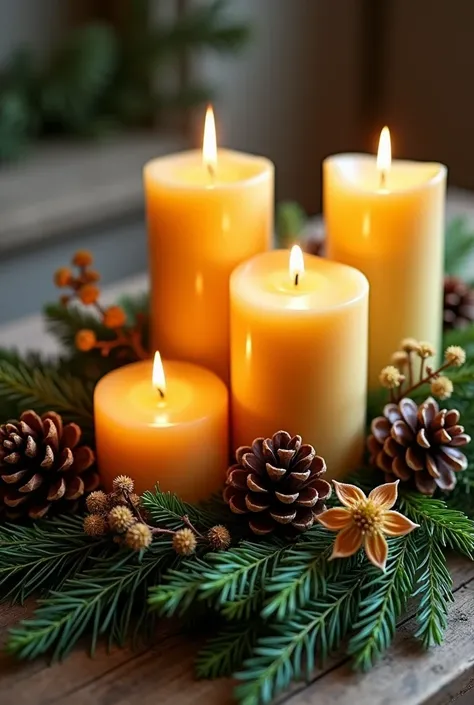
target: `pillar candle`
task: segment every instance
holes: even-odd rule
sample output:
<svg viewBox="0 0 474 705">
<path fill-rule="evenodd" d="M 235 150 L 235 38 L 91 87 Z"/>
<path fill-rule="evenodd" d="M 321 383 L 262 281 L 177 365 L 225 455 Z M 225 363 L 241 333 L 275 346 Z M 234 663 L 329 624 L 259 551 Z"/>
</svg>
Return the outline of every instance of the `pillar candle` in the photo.
<svg viewBox="0 0 474 705">
<path fill-rule="evenodd" d="M 353 268 L 309 255 L 302 256 L 301 250 L 293 248 L 294 255 L 299 255 L 300 262 L 294 260 L 289 271 L 289 251 L 279 250 L 258 255 L 236 268 L 231 278 L 231 415 L 234 448 L 251 444 L 256 437 L 269 437 L 280 429 L 302 436 L 304 442 L 314 445 L 318 453 L 326 459 L 329 477 L 335 478 L 343 476 L 360 462 L 364 445 L 367 381 L 368 283 L 363 274 Z"/>
<path fill-rule="evenodd" d="M 146 165 L 144 172 L 148 225 L 151 280 L 151 321 L 153 349 L 160 349 L 164 356 L 195 362 L 212 370 L 228 384 L 229 376 L 229 277 L 234 267 L 254 254 L 270 249 L 272 239 L 274 186 L 273 181 L 274 170 L 271 162 L 263 158 L 224 149 L 215 150 L 215 135 L 207 129 L 205 143 L 206 151 L 190 151 L 153 160 Z"/>
<path fill-rule="evenodd" d="M 389 363 L 393 352 L 397 350 L 402 339 L 408 337 L 430 342 L 437 347 L 441 346 L 443 274 L 445 191 L 447 169 L 442 164 L 395 160 L 384 165 L 379 151 L 379 166 L 374 156 L 342 153 L 325 159 L 323 170 L 324 212 L 327 234 L 327 254 L 329 258 L 356 267 L 366 275 L 370 284 L 369 349 L 369 386 L 377 387 L 380 370 Z"/>
<path fill-rule="evenodd" d="M 164 375 L 160 375 L 160 361 L 158 357 L 152 380 L 153 365 L 151 361 L 137 362 L 113 371 L 101 379 L 95 388 L 94 407 L 98 465 L 102 481 L 107 490 L 111 490 L 113 478 L 121 473 L 134 478 L 137 493 L 152 489 L 158 481 L 162 490 L 174 492 L 186 501 L 193 502 L 206 498 L 221 487 L 224 480 L 228 457 L 228 392 L 222 381 L 210 371 L 192 364 L 176 361 L 164 361 Z"/>
</svg>

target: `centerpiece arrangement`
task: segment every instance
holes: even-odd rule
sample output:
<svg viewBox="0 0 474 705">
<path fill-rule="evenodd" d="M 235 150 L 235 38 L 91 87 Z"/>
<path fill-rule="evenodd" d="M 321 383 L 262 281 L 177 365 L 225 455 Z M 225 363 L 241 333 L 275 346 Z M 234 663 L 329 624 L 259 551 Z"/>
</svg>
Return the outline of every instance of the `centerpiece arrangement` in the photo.
<svg viewBox="0 0 474 705">
<path fill-rule="evenodd" d="M 153 637 L 156 619 L 179 616 L 185 629 L 198 624 L 208 637 L 196 660 L 197 678 L 236 675 L 236 699 L 245 705 L 269 702 L 294 680 L 306 677 L 333 652 L 345 648 L 355 668 L 367 671 L 391 644 L 399 620 L 408 610 L 416 612 L 417 637 L 426 649 L 442 643 L 453 589 L 446 548 L 472 559 L 474 548 L 473 462 L 474 372 L 470 358 L 474 344 L 474 329 L 468 316 L 469 285 L 449 278 L 450 311 L 465 312 L 464 327 L 442 332 L 444 208 L 446 168 L 441 165 L 391 161 L 387 131 L 383 133 L 378 157 L 340 155 L 325 162 L 326 259 L 303 253 L 299 247 L 272 251 L 273 165 L 265 159 L 216 148 L 212 111 L 207 112 L 203 152 L 188 152 L 151 161 L 144 171 L 149 229 L 151 296 L 104 307 L 91 253 L 80 252 L 54 276 L 63 296 L 45 312 L 50 328 L 63 342 L 64 354 L 57 362 L 3 351 L 0 364 L 0 505 L 4 522 L 0 527 L 0 587 L 3 600 L 22 601 L 31 596 L 41 597 L 34 615 L 11 629 L 6 649 L 22 660 L 45 654 L 61 660 L 87 635 L 92 653 L 100 637 L 117 644 Z M 467 253 L 448 241 L 451 262 Z"/>
</svg>

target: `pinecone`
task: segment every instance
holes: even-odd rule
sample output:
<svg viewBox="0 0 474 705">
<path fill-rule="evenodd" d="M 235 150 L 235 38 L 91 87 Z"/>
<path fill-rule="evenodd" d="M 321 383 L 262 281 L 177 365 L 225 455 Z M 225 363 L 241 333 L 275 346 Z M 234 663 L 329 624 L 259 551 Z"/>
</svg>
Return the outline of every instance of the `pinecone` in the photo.
<svg viewBox="0 0 474 705">
<path fill-rule="evenodd" d="M 4 504 L 3 513 L 10 519 L 17 519 L 28 516 L 33 519 L 41 518 L 54 509 L 55 513 L 76 511 L 80 497 L 96 489 L 99 484 L 99 476 L 93 467 L 95 459 L 93 451 L 88 446 L 79 446 L 82 431 L 74 422 L 63 426 L 61 416 L 51 411 L 39 416 L 36 412 L 29 410 L 22 414 L 19 421 L 11 421 L 0 426 L 0 507 Z"/>
<path fill-rule="evenodd" d="M 465 282 L 461 278 L 453 276 L 446 276 L 444 280 L 444 311 L 443 316 L 445 329 L 459 329 L 469 326 L 474 320 L 474 290 Z"/>
<path fill-rule="evenodd" d="M 291 437 L 286 431 L 278 431 L 271 439 L 257 438 L 250 447 L 240 447 L 236 453 L 237 464 L 228 469 L 224 499 L 234 513 L 251 515 L 248 520 L 250 528 L 255 534 L 263 535 L 270 533 L 282 525 L 301 531 L 308 529 L 313 525 L 316 515 L 325 510 L 324 501 L 331 495 L 331 485 L 320 477 L 326 470 L 325 460 L 316 454 L 315 448 L 308 444 L 303 444 L 300 436 Z"/>
<path fill-rule="evenodd" d="M 371 426 L 372 434 L 368 440 L 368 447 L 371 454 L 371 462 L 385 473 L 387 482 L 398 478 L 403 482 L 411 482 L 421 494 L 432 495 L 438 487 L 445 492 L 453 489 L 456 483 L 455 473 L 467 469 L 467 458 L 459 449 L 470 442 L 471 438 L 464 431 L 464 427 L 459 425 L 460 413 L 456 410 L 440 410 L 437 402 L 430 397 L 418 407 L 412 399 L 404 398 L 397 404 L 391 402 L 384 407 L 383 415 L 374 419 Z"/>
</svg>

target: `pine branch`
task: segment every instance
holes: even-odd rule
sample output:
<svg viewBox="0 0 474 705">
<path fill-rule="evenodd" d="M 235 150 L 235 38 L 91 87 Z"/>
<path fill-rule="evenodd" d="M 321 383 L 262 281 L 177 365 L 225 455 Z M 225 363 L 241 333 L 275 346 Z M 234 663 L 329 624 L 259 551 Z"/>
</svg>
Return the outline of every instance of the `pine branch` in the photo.
<svg viewBox="0 0 474 705">
<path fill-rule="evenodd" d="M 258 543 L 244 542 L 239 546 L 220 553 L 209 553 L 202 559 L 189 560 L 182 563 L 179 570 L 172 570 L 165 576 L 163 584 L 150 589 L 149 603 L 152 608 L 158 610 L 160 614 L 169 617 L 175 614 L 183 615 L 197 601 L 204 601 L 216 608 L 230 609 L 228 603 L 245 598 L 261 589 L 267 574 L 278 561 L 286 547 L 281 543 L 276 541 Z"/>
<path fill-rule="evenodd" d="M 210 639 L 198 654 L 196 660 L 196 674 L 197 678 L 215 679 L 221 677 L 229 677 L 236 669 L 240 668 L 244 660 L 250 656 L 257 636 L 258 628 L 258 622 L 252 620 L 243 624 L 225 624 L 216 637 Z"/>
<path fill-rule="evenodd" d="M 321 663 L 325 661 L 332 652 L 339 647 L 344 637 L 350 628 L 357 608 L 360 578 L 357 572 L 342 577 L 338 582 L 328 586 L 326 594 L 318 598 L 311 599 L 304 609 L 298 609 L 291 618 L 282 623 L 269 625 L 267 633 L 258 638 L 251 657 L 244 662 L 243 669 L 234 677 L 244 682 L 236 688 L 236 696 L 240 705 L 257 705 L 261 703 L 269 703 L 278 693 L 287 688 L 292 680 L 301 678 L 303 674 L 309 675 L 314 668 L 317 655 Z"/>
<path fill-rule="evenodd" d="M 459 274 L 460 269 L 464 266 L 468 255 L 474 251 L 474 233 L 470 227 L 466 218 L 462 217 L 458 217 L 451 220 L 448 225 L 446 231 L 445 264 L 445 271 L 449 274 Z"/>
<path fill-rule="evenodd" d="M 110 544 L 107 540 L 92 539 L 84 534 L 82 517 L 64 517 L 37 523 L 30 526 L 0 526 L 0 593 L 2 600 L 10 600 L 14 602 L 23 602 L 29 595 L 47 590 L 58 590 L 65 581 L 81 571 L 91 558 L 101 555 Z"/>
<path fill-rule="evenodd" d="M 403 492 L 400 498 L 400 507 L 402 512 L 415 522 L 427 528 L 432 534 L 435 540 L 439 542 L 442 546 L 446 546 L 467 556 L 472 559 L 474 548 L 474 522 L 458 510 L 449 508 L 445 501 L 423 496 L 416 493 Z"/>
<path fill-rule="evenodd" d="M 415 635 L 422 643 L 425 648 L 442 644 L 447 626 L 447 620 L 448 604 L 454 601 L 452 590 L 452 579 L 446 563 L 446 558 L 439 542 L 428 528 L 422 527 L 417 532 L 417 548 L 421 561 L 418 567 L 418 571 L 424 571 L 418 576 L 417 588 L 413 596 L 421 598 L 416 617 L 419 628 Z"/>
<path fill-rule="evenodd" d="M 303 607 L 311 599 L 325 593 L 326 587 L 329 577 L 335 580 L 344 567 L 344 562 L 340 561 L 328 562 L 334 542 L 334 535 L 319 525 L 306 533 L 302 540 L 284 553 L 280 563 L 275 569 L 265 586 L 267 595 L 275 595 L 269 598 L 262 612 L 262 617 L 266 619 L 273 617 L 280 621 L 284 621 L 287 617 L 295 612 L 298 607 Z"/>
<path fill-rule="evenodd" d="M 92 653 L 94 653 L 98 638 L 107 633 L 109 642 L 123 645 L 128 637 L 137 633 L 137 626 L 150 629 L 154 620 L 147 612 L 145 593 L 149 586 L 159 580 L 161 573 L 175 558 L 168 540 L 156 540 L 140 559 L 132 552 L 114 554 L 97 561 L 94 566 L 66 581 L 60 591 L 52 591 L 47 598 L 41 601 L 33 617 L 22 622 L 10 630 L 7 651 L 22 659 L 33 659 L 52 650 L 52 658 L 60 660 L 67 656 L 82 636 L 89 632 Z"/>
<path fill-rule="evenodd" d="M 161 492 L 157 484 L 154 491 L 145 492 L 141 499 L 144 507 L 150 515 L 154 524 L 173 530 L 183 527 L 182 516 L 188 516 L 192 523 L 200 530 L 205 530 L 223 521 L 223 516 L 227 517 L 230 513 L 227 507 L 224 515 L 222 511 L 222 504 L 210 502 L 202 505 L 193 505 L 185 502 L 176 495 L 169 492 Z"/>
<path fill-rule="evenodd" d="M 44 370 L 23 364 L 11 364 L 7 362 L 0 362 L 0 397 L 15 402 L 20 412 L 32 406 L 39 414 L 52 409 L 61 414 L 66 421 L 76 421 L 85 432 L 93 433 L 93 395 L 92 388 L 81 379 L 65 374 L 60 374 L 52 369 Z"/>
<path fill-rule="evenodd" d="M 361 597 L 355 629 L 357 633 L 350 639 L 348 651 L 354 658 L 354 667 L 367 672 L 375 662 L 391 644 L 395 634 L 397 620 L 401 615 L 413 590 L 417 565 L 415 544 L 411 534 L 398 539 L 390 541 L 389 557 L 385 574 L 373 565 L 367 568 L 361 591 Z"/>
<path fill-rule="evenodd" d="M 112 340 L 115 336 L 114 331 L 105 327 L 97 316 L 89 310 L 72 305 L 66 306 L 60 303 L 45 305 L 44 312 L 48 331 L 56 337 L 64 348 L 72 353 L 76 353 L 75 338 L 77 332 L 83 329 L 90 329 L 95 333 L 98 340 Z"/>
</svg>

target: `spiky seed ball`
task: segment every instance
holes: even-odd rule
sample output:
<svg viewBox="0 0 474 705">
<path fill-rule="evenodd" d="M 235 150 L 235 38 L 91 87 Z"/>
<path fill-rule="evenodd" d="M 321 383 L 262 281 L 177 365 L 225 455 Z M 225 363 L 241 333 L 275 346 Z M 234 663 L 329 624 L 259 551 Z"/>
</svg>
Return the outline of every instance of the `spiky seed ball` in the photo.
<svg viewBox="0 0 474 705">
<path fill-rule="evenodd" d="M 73 279 L 72 271 L 67 267 L 63 267 L 55 271 L 54 277 L 54 281 L 55 285 L 59 288 L 63 288 L 69 286 Z"/>
<path fill-rule="evenodd" d="M 98 300 L 100 293 L 99 288 L 93 284 L 83 284 L 78 291 L 78 296 L 82 303 L 86 305 L 90 305 L 94 304 Z"/>
<path fill-rule="evenodd" d="M 93 349 L 97 343 L 97 339 L 95 334 L 93 330 L 87 329 L 82 329 L 77 332 L 75 338 L 75 345 L 78 350 L 83 352 L 87 352 Z"/>
<path fill-rule="evenodd" d="M 90 514 L 85 517 L 83 527 L 86 534 L 90 536 L 103 536 L 107 532 L 108 528 L 107 522 L 104 517 L 98 514 Z"/>
<path fill-rule="evenodd" d="M 134 493 L 129 494 L 129 499 L 132 504 L 135 508 L 139 507 L 141 503 L 141 498 L 138 494 Z"/>
<path fill-rule="evenodd" d="M 466 359 L 466 352 L 462 347 L 453 345 L 448 347 L 445 352 L 445 361 L 450 364 L 457 367 L 461 366 L 465 363 Z"/>
<path fill-rule="evenodd" d="M 444 376 L 439 376 L 432 381 L 430 386 L 432 395 L 442 400 L 448 399 L 452 395 L 454 387 L 452 381 L 448 377 Z"/>
<path fill-rule="evenodd" d="M 128 476 L 124 475 L 120 475 L 115 477 L 113 481 L 113 490 L 118 493 L 119 492 L 125 492 L 132 493 L 134 490 L 134 481 Z"/>
<path fill-rule="evenodd" d="M 127 531 L 125 535 L 125 545 L 132 550 L 137 551 L 147 548 L 151 544 L 153 536 L 149 526 L 140 522 L 131 526 Z"/>
<path fill-rule="evenodd" d="M 398 368 L 392 365 L 390 365 L 382 369 L 379 376 L 379 380 L 382 387 L 389 389 L 393 389 L 399 387 L 405 378 Z"/>
<path fill-rule="evenodd" d="M 120 306 L 111 306 L 105 310 L 103 320 L 104 325 L 108 328 L 113 329 L 119 328 L 125 325 L 126 319 L 126 315 L 124 310 Z"/>
<path fill-rule="evenodd" d="M 93 261 L 93 257 L 90 251 L 84 250 L 78 250 L 74 255 L 72 261 L 73 265 L 80 267 L 88 267 L 92 265 Z"/>
<path fill-rule="evenodd" d="M 408 353 L 413 352 L 418 352 L 420 343 L 416 339 L 412 338 L 406 338 L 401 341 L 400 346 L 401 350 Z"/>
<path fill-rule="evenodd" d="M 133 514 L 129 508 L 125 506 L 116 506 L 109 511 L 108 518 L 110 528 L 118 533 L 123 533 L 129 529 L 136 520 Z"/>
<path fill-rule="evenodd" d="M 184 528 L 177 531 L 176 532 L 173 537 L 172 544 L 173 548 L 178 555 L 187 556 L 192 555 L 195 551 L 197 543 L 196 537 L 193 531 L 188 528 Z"/>
<path fill-rule="evenodd" d="M 88 511 L 93 514 L 99 514 L 107 511 L 109 507 L 109 503 L 107 495 L 101 490 L 96 490 L 91 493 L 87 498 L 86 502 L 86 506 Z"/>
<path fill-rule="evenodd" d="M 423 341 L 419 343 L 419 349 L 417 352 L 419 356 L 423 359 L 428 359 L 426 358 L 432 357 L 436 355 L 436 349 L 431 343 Z"/>
<path fill-rule="evenodd" d="M 221 525 L 218 525 L 211 527 L 207 533 L 207 540 L 210 546 L 214 550 L 227 550 L 231 543 L 231 536 L 228 530 L 225 526 Z"/>
</svg>

